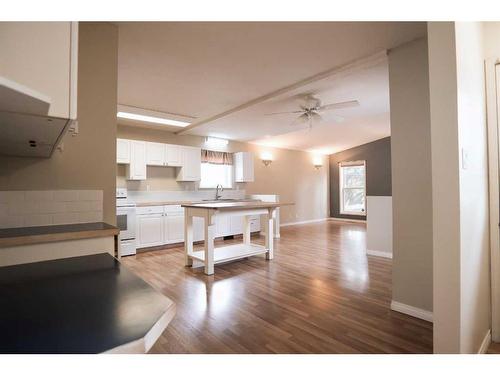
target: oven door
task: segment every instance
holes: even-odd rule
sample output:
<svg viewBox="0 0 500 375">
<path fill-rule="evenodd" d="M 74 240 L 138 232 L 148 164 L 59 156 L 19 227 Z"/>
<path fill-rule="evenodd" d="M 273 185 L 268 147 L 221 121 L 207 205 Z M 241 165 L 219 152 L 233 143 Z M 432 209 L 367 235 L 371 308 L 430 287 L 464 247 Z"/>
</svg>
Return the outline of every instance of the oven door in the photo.
<svg viewBox="0 0 500 375">
<path fill-rule="evenodd" d="M 121 240 L 135 239 L 135 207 L 118 207 L 117 210 L 117 225 L 120 230 L 120 236 Z"/>
</svg>

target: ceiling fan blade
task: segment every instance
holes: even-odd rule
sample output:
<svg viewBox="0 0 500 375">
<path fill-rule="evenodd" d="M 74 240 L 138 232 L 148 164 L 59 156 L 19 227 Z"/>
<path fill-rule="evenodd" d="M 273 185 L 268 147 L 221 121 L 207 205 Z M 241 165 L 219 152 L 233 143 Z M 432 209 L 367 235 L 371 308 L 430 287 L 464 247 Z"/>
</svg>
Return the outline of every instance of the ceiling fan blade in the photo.
<svg viewBox="0 0 500 375">
<path fill-rule="evenodd" d="M 273 113 L 271 113 L 263 114 L 267 116 L 273 115 L 290 114 L 296 114 L 304 112 L 302 110 L 298 110 L 298 111 L 279 112 Z"/>
<path fill-rule="evenodd" d="M 318 111 L 326 111 L 335 109 L 339 109 L 355 107 L 359 106 L 359 101 L 355 100 L 350 100 L 352 101 L 348 101 L 335 103 L 325 105 L 318 108 Z"/>
</svg>

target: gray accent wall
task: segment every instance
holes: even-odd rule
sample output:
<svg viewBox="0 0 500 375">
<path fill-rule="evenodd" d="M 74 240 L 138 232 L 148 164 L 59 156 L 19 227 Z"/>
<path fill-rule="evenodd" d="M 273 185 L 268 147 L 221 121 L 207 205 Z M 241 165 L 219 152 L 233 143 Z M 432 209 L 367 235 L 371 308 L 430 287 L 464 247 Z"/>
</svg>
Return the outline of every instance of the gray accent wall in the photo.
<svg viewBox="0 0 500 375">
<path fill-rule="evenodd" d="M 339 162 L 364 160 L 366 163 L 366 190 L 367 196 L 392 196 L 391 167 L 391 138 L 387 137 L 330 155 L 329 159 L 330 171 L 330 215 L 337 218 L 356 219 L 365 220 L 366 216 L 348 215 L 344 215 L 340 214 L 339 177 Z"/>
</svg>

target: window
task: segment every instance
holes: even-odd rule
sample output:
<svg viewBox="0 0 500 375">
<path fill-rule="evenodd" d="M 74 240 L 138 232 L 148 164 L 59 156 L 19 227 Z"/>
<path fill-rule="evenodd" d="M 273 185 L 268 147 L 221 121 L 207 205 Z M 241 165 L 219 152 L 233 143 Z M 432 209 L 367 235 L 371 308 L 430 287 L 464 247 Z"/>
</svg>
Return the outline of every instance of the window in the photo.
<svg viewBox="0 0 500 375">
<path fill-rule="evenodd" d="M 223 188 L 232 188 L 233 180 L 233 165 L 219 164 L 214 164 L 203 162 L 201 165 L 201 173 L 200 188 L 215 188 L 219 184 L 221 184 Z"/>
<path fill-rule="evenodd" d="M 343 162 L 339 164 L 340 196 L 340 214 L 361 215 L 366 215 L 365 200 L 365 186 L 366 182 L 365 173 L 365 161 L 358 161 L 354 162 Z"/>
</svg>

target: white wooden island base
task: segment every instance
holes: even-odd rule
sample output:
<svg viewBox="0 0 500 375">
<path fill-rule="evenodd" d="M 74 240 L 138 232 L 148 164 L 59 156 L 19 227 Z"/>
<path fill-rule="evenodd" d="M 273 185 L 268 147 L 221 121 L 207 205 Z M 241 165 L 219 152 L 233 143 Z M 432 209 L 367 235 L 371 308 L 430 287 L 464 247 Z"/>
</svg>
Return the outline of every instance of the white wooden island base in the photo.
<svg viewBox="0 0 500 375">
<path fill-rule="evenodd" d="M 265 253 L 268 260 L 273 259 L 273 213 L 280 206 L 285 205 L 284 203 L 264 202 L 218 202 L 214 203 L 190 204 L 182 205 L 185 210 L 185 266 L 193 266 L 193 258 L 204 264 L 205 274 L 210 275 L 214 273 L 214 264 L 225 262 Z M 243 243 L 216 248 L 214 246 L 214 242 L 216 218 L 229 216 L 244 216 Z M 252 244 L 250 236 L 251 230 L 249 217 L 254 215 L 266 215 L 267 217 L 264 223 L 265 229 L 265 246 Z M 204 249 L 199 251 L 193 251 L 193 217 L 199 217 L 204 219 Z"/>
</svg>

